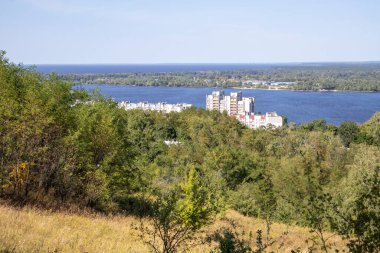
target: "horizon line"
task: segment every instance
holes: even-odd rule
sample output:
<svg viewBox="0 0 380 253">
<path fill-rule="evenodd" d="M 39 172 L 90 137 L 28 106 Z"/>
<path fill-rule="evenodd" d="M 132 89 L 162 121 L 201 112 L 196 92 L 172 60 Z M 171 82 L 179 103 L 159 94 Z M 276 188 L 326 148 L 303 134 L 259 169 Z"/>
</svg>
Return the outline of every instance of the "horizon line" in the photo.
<svg viewBox="0 0 380 253">
<path fill-rule="evenodd" d="M 166 62 L 157 62 L 135 63 L 21 63 L 23 62 L 17 64 L 28 66 L 54 65 L 213 65 L 211 64 L 218 65 L 256 65 L 260 64 L 264 65 L 279 64 L 292 64 L 296 65 L 305 64 L 323 64 L 330 63 L 334 64 L 338 63 L 342 64 L 363 63 L 380 63 L 380 59 L 378 60 L 371 60 L 349 61 L 292 61 L 286 62 L 288 61 L 268 62 Z"/>
</svg>

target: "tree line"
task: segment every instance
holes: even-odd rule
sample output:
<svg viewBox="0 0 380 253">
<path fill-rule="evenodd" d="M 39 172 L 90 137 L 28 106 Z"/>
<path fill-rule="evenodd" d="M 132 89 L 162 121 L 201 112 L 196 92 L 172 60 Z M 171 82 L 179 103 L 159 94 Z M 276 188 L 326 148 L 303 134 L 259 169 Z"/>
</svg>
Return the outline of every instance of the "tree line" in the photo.
<svg viewBox="0 0 380 253">
<path fill-rule="evenodd" d="M 93 73 L 83 74 L 61 74 L 60 77 L 75 83 L 86 84 L 104 84 L 145 86 L 196 87 L 249 87 L 266 88 L 270 87 L 266 83 L 254 85 L 244 82 L 250 80 L 257 80 L 265 82 L 294 82 L 294 84 L 289 84 L 287 88 L 293 90 L 312 90 L 316 91 L 323 90 L 362 91 L 380 91 L 380 63 L 322 63 L 313 65 L 293 65 L 269 66 L 265 68 L 257 68 L 228 71 L 210 71 L 188 72 L 179 72 L 145 73 L 141 72 L 131 73 L 117 73 L 97 74 Z"/>
<path fill-rule="evenodd" d="M 108 213 L 123 213 L 151 218 L 153 226 L 140 226 L 138 231 L 143 231 L 143 239 L 155 252 L 176 252 L 181 247 L 186 248 L 196 243 L 195 232 L 211 222 L 217 214 L 231 208 L 249 216 L 265 219 L 270 243 L 270 224 L 276 222 L 301 225 L 310 228 L 322 250 L 328 253 L 329 243 L 325 235 L 326 231 L 332 231 L 345 237 L 351 252 L 378 252 L 380 248 L 380 185 L 379 181 L 380 159 L 380 112 L 361 125 L 348 121 L 338 126 L 329 125 L 323 120 L 317 120 L 297 126 L 292 124 L 279 129 L 249 129 L 225 114 L 196 108 L 177 113 L 166 113 L 136 110 L 126 111 L 100 95 L 72 89 L 73 84 L 54 75 L 48 77 L 29 69 L 10 63 L 1 52 L 0 66 L 0 198 L 16 203 L 33 203 L 48 207 L 72 205 L 91 208 Z M 225 231 L 218 239 L 222 243 L 235 235 Z M 164 140 L 178 140 L 179 145 L 165 145 Z M 162 240 L 156 245 L 157 240 L 149 239 L 158 237 Z M 259 237 L 264 252 L 261 233 Z"/>
</svg>

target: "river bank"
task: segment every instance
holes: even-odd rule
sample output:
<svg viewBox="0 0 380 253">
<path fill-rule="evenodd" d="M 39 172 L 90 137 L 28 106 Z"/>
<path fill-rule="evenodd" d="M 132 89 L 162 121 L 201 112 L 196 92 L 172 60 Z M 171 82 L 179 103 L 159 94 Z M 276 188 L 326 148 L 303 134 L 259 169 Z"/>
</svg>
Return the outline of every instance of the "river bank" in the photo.
<svg viewBox="0 0 380 253">
<path fill-rule="evenodd" d="M 324 89 L 314 90 L 302 90 L 287 88 L 267 88 L 249 87 L 231 87 L 231 89 L 250 90 L 257 90 L 276 91 L 286 91 L 305 92 L 343 92 L 362 93 L 379 93 L 379 91 L 363 91 L 345 90 L 335 90 L 337 89 L 331 90 Z"/>
</svg>

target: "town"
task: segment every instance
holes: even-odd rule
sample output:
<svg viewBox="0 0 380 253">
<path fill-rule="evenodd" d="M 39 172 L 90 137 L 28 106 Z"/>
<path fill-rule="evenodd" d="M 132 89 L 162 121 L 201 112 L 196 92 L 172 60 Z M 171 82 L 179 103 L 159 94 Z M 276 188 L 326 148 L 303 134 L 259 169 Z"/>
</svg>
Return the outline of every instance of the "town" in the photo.
<svg viewBox="0 0 380 253">
<path fill-rule="evenodd" d="M 259 128 L 272 128 L 279 127 L 283 126 L 283 117 L 279 116 L 276 112 L 268 112 L 264 114 L 255 114 L 254 111 L 255 98 L 251 97 L 243 97 L 241 92 L 231 92 L 230 96 L 226 96 L 223 91 L 215 91 L 211 93 L 213 94 L 206 95 L 206 110 L 215 110 L 221 112 L 221 113 L 226 112 L 230 116 L 234 117 L 240 122 L 250 128 L 256 129 Z"/>
<path fill-rule="evenodd" d="M 263 128 L 274 128 L 283 126 L 283 117 L 279 116 L 276 112 L 268 112 L 264 114 L 254 113 L 255 97 L 243 97 L 241 92 L 231 92 L 229 96 L 225 95 L 223 90 L 221 91 L 215 91 L 208 95 L 206 95 L 206 110 L 215 110 L 222 113 L 226 113 L 230 116 L 235 118 L 244 125 L 252 129 Z M 118 103 L 119 107 L 128 110 L 136 109 L 158 111 L 166 113 L 175 112 L 179 112 L 191 108 L 193 104 L 183 103 L 171 104 L 163 102 L 155 103 L 142 102 L 132 103 L 129 101 L 123 101 Z"/>
</svg>

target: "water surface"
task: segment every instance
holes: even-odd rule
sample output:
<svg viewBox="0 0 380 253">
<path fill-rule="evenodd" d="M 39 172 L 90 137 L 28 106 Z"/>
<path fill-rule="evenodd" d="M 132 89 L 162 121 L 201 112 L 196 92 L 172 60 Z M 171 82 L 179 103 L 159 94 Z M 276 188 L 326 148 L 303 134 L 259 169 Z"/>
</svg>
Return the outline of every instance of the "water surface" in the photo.
<svg viewBox="0 0 380 253">
<path fill-rule="evenodd" d="M 354 121 L 360 123 L 368 120 L 376 111 L 380 111 L 380 93 L 344 92 L 322 92 L 280 91 L 256 90 L 222 89 L 228 94 L 233 91 L 242 91 L 243 96 L 252 96 L 256 98 L 255 109 L 256 112 L 264 112 L 275 111 L 281 115 L 287 116 L 289 122 L 301 123 L 308 122 L 314 119 L 325 119 L 328 123 L 337 125 L 344 121 Z M 146 101 L 150 102 L 185 103 L 190 103 L 197 107 L 205 108 L 205 97 L 213 91 L 221 89 L 211 88 L 162 87 L 128 86 L 106 85 L 83 85 L 79 87 L 87 90 L 98 89 L 104 95 L 118 101 L 128 101 L 135 102 Z"/>
</svg>

